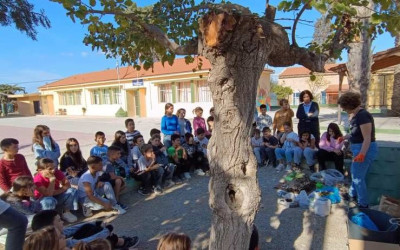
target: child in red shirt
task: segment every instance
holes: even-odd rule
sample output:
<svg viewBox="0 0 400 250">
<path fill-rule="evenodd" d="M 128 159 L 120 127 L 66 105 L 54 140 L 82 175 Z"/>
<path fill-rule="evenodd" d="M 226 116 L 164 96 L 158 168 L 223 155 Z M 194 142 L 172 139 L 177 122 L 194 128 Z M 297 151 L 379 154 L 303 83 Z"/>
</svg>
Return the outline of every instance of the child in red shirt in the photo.
<svg viewBox="0 0 400 250">
<path fill-rule="evenodd" d="M 22 176 L 28 176 L 33 177 L 29 169 L 26 161 L 24 156 L 18 153 L 18 147 L 19 141 L 13 138 L 5 138 L 0 142 L 0 146 L 4 153 L 3 157 L 0 161 L 0 188 L 6 193 L 10 191 L 13 182 L 17 177 Z"/>
<path fill-rule="evenodd" d="M 56 199 L 57 203 L 57 207 L 62 208 L 63 212 L 61 218 L 71 223 L 77 221 L 77 217 L 70 212 L 70 210 L 78 210 L 78 201 L 77 190 L 72 188 L 69 182 L 61 170 L 55 169 L 54 161 L 48 158 L 43 158 L 39 160 L 37 169 L 38 173 L 34 176 L 34 183 L 36 187 L 35 193 L 35 198 L 40 200 L 43 210 L 47 210 L 51 207 L 47 204 L 52 204 Z"/>
</svg>

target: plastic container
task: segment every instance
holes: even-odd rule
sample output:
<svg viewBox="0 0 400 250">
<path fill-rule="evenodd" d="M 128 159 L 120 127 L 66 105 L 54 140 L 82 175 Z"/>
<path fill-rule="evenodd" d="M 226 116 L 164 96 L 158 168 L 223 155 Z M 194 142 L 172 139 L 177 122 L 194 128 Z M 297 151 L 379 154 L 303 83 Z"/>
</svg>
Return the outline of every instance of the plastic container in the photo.
<svg viewBox="0 0 400 250">
<path fill-rule="evenodd" d="M 355 239 L 367 241 L 383 242 L 385 243 L 400 244 L 400 229 L 398 225 L 390 222 L 392 218 L 391 216 L 385 213 L 376 210 L 368 209 L 355 208 L 349 209 L 348 216 L 348 235 L 349 239 Z M 378 227 L 379 231 L 374 231 L 360 226 L 352 222 L 351 219 L 354 215 L 358 214 L 360 212 L 365 213 L 374 223 Z"/>
<path fill-rule="evenodd" d="M 331 205 L 331 201 L 328 199 L 323 197 L 319 197 L 319 198 L 315 200 L 314 205 L 314 213 L 320 216 L 324 217 L 329 215 L 330 213 Z"/>
</svg>

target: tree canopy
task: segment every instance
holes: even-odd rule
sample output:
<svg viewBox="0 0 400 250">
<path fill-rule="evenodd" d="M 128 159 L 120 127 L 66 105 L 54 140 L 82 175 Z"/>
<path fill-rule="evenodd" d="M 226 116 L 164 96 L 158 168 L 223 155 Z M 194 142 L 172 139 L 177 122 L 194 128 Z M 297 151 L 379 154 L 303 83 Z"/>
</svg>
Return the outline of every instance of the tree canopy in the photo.
<svg viewBox="0 0 400 250">
<path fill-rule="evenodd" d="M 78 0 L 51 0 L 60 3 L 68 10 L 67 14 L 73 21 L 77 19 L 88 26 L 88 33 L 84 39 L 84 43 L 104 52 L 107 57 L 121 57 L 121 62 L 134 65 L 138 69 L 141 65 L 148 70 L 156 60 L 172 64 L 176 55 L 194 55 L 198 54 L 199 18 L 210 12 L 220 13 L 225 12 L 233 13 L 237 15 L 248 16 L 261 20 L 263 17 L 253 13 L 247 8 L 243 6 L 223 1 L 205 0 L 201 1 L 189 0 L 159 0 L 156 4 L 145 7 L 139 7 L 133 0 L 119 0 L 115 1 L 95 0 L 82 1 Z M 357 20 L 355 6 L 367 6 L 368 0 L 343 0 L 339 1 L 329 0 L 310 1 L 306 0 L 296 0 L 294 1 L 281 1 L 278 7 L 279 10 L 297 12 L 292 29 L 292 40 L 290 44 L 293 55 L 300 52 L 305 53 L 302 48 L 298 48 L 295 37 L 297 23 L 305 11 L 313 8 L 324 14 L 331 23 L 331 31 L 324 43 L 310 43 L 306 50 L 315 54 L 310 56 L 320 56 L 325 61 L 329 58 L 338 58 L 346 43 L 354 39 L 360 32 L 364 28 L 360 22 L 362 17 Z M 369 33 L 373 36 L 387 31 L 395 35 L 400 30 L 400 17 L 399 10 L 392 0 L 374 0 L 376 6 L 372 18 L 373 24 L 369 29 Z M 293 60 L 286 63 L 271 63 L 272 66 L 288 66 L 298 62 Z M 267 19 L 268 21 L 274 22 L 274 14 Z M 187 56 L 187 62 L 194 60 L 189 56 Z M 355 21 L 351 21 L 349 17 L 356 17 Z M 270 12 L 266 11 L 266 16 Z"/>
<path fill-rule="evenodd" d="M 15 24 L 16 28 L 21 31 L 27 34 L 31 39 L 36 40 L 37 38 L 37 33 L 36 29 L 39 25 L 45 28 L 50 28 L 50 20 L 46 16 L 44 10 L 37 12 L 34 9 L 34 5 L 30 3 L 26 0 L 0 0 L 0 25 L 5 26 L 9 26 Z"/>
</svg>

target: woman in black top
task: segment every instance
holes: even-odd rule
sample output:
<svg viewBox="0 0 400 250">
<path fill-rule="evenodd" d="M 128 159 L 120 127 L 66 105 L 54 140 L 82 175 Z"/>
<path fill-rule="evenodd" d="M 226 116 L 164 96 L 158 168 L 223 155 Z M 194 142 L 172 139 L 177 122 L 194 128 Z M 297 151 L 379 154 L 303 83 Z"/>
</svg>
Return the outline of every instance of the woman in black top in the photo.
<svg viewBox="0 0 400 250">
<path fill-rule="evenodd" d="M 298 127 L 298 134 L 301 134 L 306 131 L 311 133 L 315 138 L 315 144 L 318 148 L 320 138 L 319 117 L 318 119 L 319 111 L 319 107 L 318 103 L 314 102 L 312 93 L 308 90 L 305 90 L 300 93 L 300 99 L 299 97 L 301 103 L 297 110 L 296 116 L 299 120 Z"/>
<path fill-rule="evenodd" d="M 346 135 L 344 139 L 349 139 L 351 150 L 353 154 L 353 161 L 351 167 L 351 172 L 352 182 L 348 196 L 343 198 L 356 199 L 359 207 L 364 208 L 368 207 L 368 202 L 369 204 L 365 177 L 369 168 L 376 157 L 378 151 L 376 142 L 375 141 L 375 131 L 374 120 L 371 114 L 360 106 L 361 104 L 361 97 L 359 93 L 351 92 L 346 92 L 340 97 L 338 102 L 343 110 L 349 114 L 350 126 L 350 134 Z"/>
<path fill-rule="evenodd" d="M 72 185 L 77 185 L 80 177 L 83 173 L 87 171 L 88 169 L 86 161 L 83 157 L 79 146 L 79 142 L 74 138 L 69 138 L 66 143 L 67 150 L 62 156 L 60 162 L 60 170 L 66 173 L 67 178 Z"/>
</svg>

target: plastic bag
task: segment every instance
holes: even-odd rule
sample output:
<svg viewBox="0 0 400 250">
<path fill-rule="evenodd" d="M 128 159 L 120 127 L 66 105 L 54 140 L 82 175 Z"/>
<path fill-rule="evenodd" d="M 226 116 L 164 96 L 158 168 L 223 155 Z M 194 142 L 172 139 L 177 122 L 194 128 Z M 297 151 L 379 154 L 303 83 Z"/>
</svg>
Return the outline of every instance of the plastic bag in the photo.
<svg viewBox="0 0 400 250">
<path fill-rule="evenodd" d="M 308 208 L 310 204 L 309 198 L 307 194 L 303 189 L 296 197 L 296 201 L 298 201 L 300 207 L 303 208 Z"/>
</svg>

